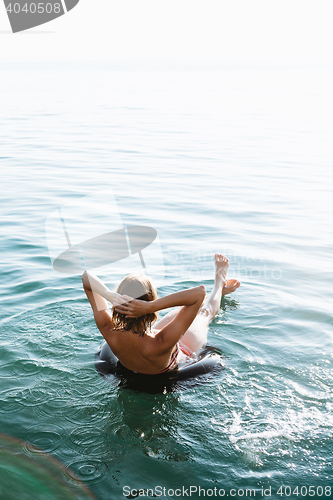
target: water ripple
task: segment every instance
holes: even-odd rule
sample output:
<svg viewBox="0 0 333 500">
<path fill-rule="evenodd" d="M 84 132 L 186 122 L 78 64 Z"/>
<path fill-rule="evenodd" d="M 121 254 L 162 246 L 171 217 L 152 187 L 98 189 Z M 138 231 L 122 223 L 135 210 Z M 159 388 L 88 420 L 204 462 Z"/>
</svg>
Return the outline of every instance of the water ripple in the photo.
<svg viewBox="0 0 333 500">
<path fill-rule="evenodd" d="M 108 465 L 104 462 L 100 460 L 93 458 L 88 457 L 83 459 L 83 457 L 78 459 L 70 461 L 66 463 L 66 467 L 75 474 L 75 476 L 81 480 L 85 483 L 93 483 L 94 485 L 103 482 L 107 480 L 108 470 L 109 470 Z M 69 475 L 66 474 L 61 476 L 66 482 L 71 483 L 73 482 L 73 478 Z"/>
<path fill-rule="evenodd" d="M 14 389 L 8 389 L 1 392 L 0 397 L 0 412 L 5 414 L 10 413 L 14 413 L 22 410 L 23 406 L 22 395 L 26 388 L 16 388 Z"/>
<path fill-rule="evenodd" d="M 12 375 L 17 376 L 31 377 L 36 375 L 40 372 L 40 367 L 37 362 L 32 360 L 23 359 L 13 362 L 11 365 L 11 371 Z"/>
<path fill-rule="evenodd" d="M 46 425 L 36 424 L 27 429 L 27 438 L 26 451 L 31 453 L 35 453 L 36 451 L 35 447 L 43 452 L 53 452 L 61 446 L 62 442 L 62 438 L 64 431 L 62 427 L 50 424 Z M 31 448 L 30 443 L 32 446 Z"/>
<path fill-rule="evenodd" d="M 105 437 L 102 428 L 96 427 L 86 427 L 77 428 L 72 431 L 69 436 L 69 439 L 74 446 L 82 452 L 87 455 L 91 455 L 95 454 L 100 456 L 101 452 L 105 445 Z"/>
<path fill-rule="evenodd" d="M 62 419 L 64 413 L 64 409 L 68 403 L 68 398 L 61 397 L 57 393 L 55 396 L 50 398 L 46 397 L 42 400 L 40 404 L 33 405 L 33 409 L 34 415 L 38 418 L 52 417 L 53 418 L 57 417 Z"/>
<path fill-rule="evenodd" d="M 88 423 L 93 424 L 99 423 L 104 416 L 109 414 L 105 408 L 102 404 L 93 404 L 82 406 L 82 402 L 80 405 L 79 403 L 66 409 L 64 416 L 65 419 L 70 422 L 76 424 L 80 424 L 84 421 Z"/>
</svg>

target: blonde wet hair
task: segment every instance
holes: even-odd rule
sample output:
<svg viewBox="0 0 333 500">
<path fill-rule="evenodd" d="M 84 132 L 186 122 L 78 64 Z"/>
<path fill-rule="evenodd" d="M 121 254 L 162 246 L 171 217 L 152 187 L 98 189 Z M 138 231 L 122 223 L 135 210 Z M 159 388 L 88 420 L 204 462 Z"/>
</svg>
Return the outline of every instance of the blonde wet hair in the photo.
<svg viewBox="0 0 333 500">
<path fill-rule="evenodd" d="M 144 275 L 131 274 L 126 276 L 118 286 L 116 292 L 122 295 L 127 295 L 139 300 L 150 301 L 157 299 L 157 293 L 148 276 Z M 113 306 L 112 311 L 112 318 L 116 330 L 125 330 L 127 331 L 132 330 L 132 332 L 142 336 L 151 329 L 152 324 L 157 320 L 157 313 L 150 313 L 137 318 L 126 318 L 124 314 L 121 314 L 115 311 Z"/>
</svg>

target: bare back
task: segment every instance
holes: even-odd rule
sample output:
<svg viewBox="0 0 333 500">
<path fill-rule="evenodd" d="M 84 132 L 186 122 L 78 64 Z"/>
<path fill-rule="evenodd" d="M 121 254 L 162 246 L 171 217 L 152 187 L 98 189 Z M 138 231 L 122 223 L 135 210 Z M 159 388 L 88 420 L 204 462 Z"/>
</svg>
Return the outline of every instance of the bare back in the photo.
<svg viewBox="0 0 333 500">
<path fill-rule="evenodd" d="M 161 347 L 161 343 L 158 336 L 159 331 L 154 329 L 152 333 L 146 333 L 142 336 L 131 331 L 110 329 L 109 332 L 104 332 L 103 335 L 106 341 L 123 366 L 132 371 L 148 374 L 155 374 L 161 372 L 169 364 L 171 356 L 175 346 L 171 346 L 167 351 Z"/>
</svg>

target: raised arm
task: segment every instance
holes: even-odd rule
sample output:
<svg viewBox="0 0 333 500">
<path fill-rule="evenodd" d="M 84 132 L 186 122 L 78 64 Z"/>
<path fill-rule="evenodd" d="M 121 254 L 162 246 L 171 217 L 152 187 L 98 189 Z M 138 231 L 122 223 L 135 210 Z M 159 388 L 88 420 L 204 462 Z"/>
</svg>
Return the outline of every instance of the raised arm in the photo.
<svg viewBox="0 0 333 500">
<path fill-rule="evenodd" d="M 151 306 L 151 311 L 154 312 L 165 309 L 178 306 L 185 306 L 189 307 L 194 305 L 200 302 L 200 306 L 205 296 L 205 289 L 204 285 L 200 285 L 200 286 L 174 293 L 150 302 Z"/>
<path fill-rule="evenodd" d="M 100 279 L 94 274 L 90 271 L 84 271 L 82 278 L 84 289 L 90 291 L 94 292 L 108 301 L 112 304 L 115 305 L 121 304 L 125 302 L 121 295 L 115 292 L 110 291 Z M 103 302 L 103 309 L 104 307 L 105 304 Z"/>
<path fill-rule="evenodd" d="M 82 281 L 84 289 L 93 311 L 96 324 L 101 333 L 105 337 L 108 333 L 114 327 L 110 310 L 107 301 L 108 301 L 115 305 L 125 302 L 121 295 L 110 291 L 96 275 L 86 270 L 82 275 Z"/>
<path fill-rule="evenodd" d="M 181 339 L 194 320 L 200 308 L 205 297 L 205 289 L 204 285 L 200 285 L 200 286 L 187 290 L 179 292 L 157 300 L 158 304 L 154 304 L 160 309 L 164 309 L 168 307 L 179 306 L 183 306 L 174 319 L 158 332 L 155 338 L 159 341 L 161 352 L 165 352 L 174 347 L 177 342 Z"/>
</svg>

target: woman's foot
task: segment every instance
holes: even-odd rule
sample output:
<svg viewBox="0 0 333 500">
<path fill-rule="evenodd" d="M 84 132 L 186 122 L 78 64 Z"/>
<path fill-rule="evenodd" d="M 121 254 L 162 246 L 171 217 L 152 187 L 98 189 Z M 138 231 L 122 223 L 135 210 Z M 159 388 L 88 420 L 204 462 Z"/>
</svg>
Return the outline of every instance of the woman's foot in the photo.
<svg viewBox="0 0 333 500">
<path fill-rule="evenodd" d="M 215 281 L 222 279 L 225 283 L 226 279 L 227 271 L 229 266 L 229 262 L 227 257 L 226 257 L 221 254 L 217 254 L 216 252 L 215 257 Z"/>
<path fill-rule="evenodd" d="M 222 296 L 229 294 L 235 291 L 241 284 L 241 282 L 235 279 L 229 279 L 225 284 L 222 290 Z"/>
<path fill-rule="evenodd" d="M 241 284 L 238 280 L 234 279 L 230 279 L 226 281 L 226 277 L 229 264 L 228 259 L 221 254 L 215 254 L 215 260 L 216 276 L 215 281 L 223 283 L 222 296 L 229 294 L 235 291 Z"/>
</svg>

